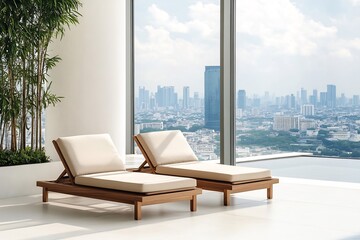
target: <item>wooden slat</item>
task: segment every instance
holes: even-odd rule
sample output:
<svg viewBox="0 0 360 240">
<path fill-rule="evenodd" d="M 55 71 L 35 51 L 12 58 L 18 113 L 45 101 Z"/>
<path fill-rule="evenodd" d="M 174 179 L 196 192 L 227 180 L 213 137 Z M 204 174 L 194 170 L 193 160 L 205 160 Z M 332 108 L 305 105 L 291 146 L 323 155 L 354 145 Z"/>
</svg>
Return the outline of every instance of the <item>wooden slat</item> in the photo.
<svg viewBox="0 0 360 240">
<path fill-rule="evenodd" d="M 67 170 L 66 169 L 64 170 L 63 171 L 56 180 L 56 182 L 60 182 L 64 177 L 67 173 Z"/>
<path fill-rule="evenodd" d="M 38 181 L 36 186 L 44 187 L 48 189 L 48 191 L 56 192 L 73 195 L 98 199 L 125 203 L 132 204 L 136 201 L 142 201 L 143 195 L 133 194 L 133 193 L 117 191 L 99 188 L 89 187 L 69 184 L 65 184 L 52 182 L 44 182 Z"/>
<path fill-rule="evenodd" d="M 139 140 L 137 136 L 133 136 L 134 140 L 142 153 L 145 159 L 145 162 L 139 166 L 138 171 L 141 171 L 144 166 L 145 168 L 146 162 L 151 169 L 151 172 L 154 173 L 155 173 L 156 168 L 153 165 L 147 153 L 142 145 Z"/>
<path fill-rule="evenodd" d="M 208 190 L 215 191 L 223 192 L 226 189 L 231 190 L 233 185 L 230 183 L 216 181 L 200 179 L 197 179 L 197 187 Z"/>
<path fill-rule="evenodd" d="M 73 176 L 68 165 L 66 162 L 65 158 L 62 153 L 57 142 L 54 139 L 52 142 L 58 154 L 68 176 L 70 181 L 74 184 L 75 183 L 74 178 L 74 174 Z M 63 173 L 61 173 L 61 174 L 57 180 L 59 181 L 61 177 L 62 178 L 63 177 Z"/>
<path fill-rule="evenodd" d="M 195 195 L 203 193 L 201 189 L 192 189 L 194 190 L 190 190 L 184 191 L 171 193 L 156 195 L 147 196 L 142 199 L 142 205 L 150 205 L 154 204 L 170 202 L 184 200 L 192 200 L 192 197 Z"/>
<path fill-rule="evenodd" d="M 279 181 L 279 179 L 274 178 L 270 180 L 261 181 L 250 183 L 243 184 L 233 185 L 232 192 L 241 192 L 255 190 L 261 189 L 265 189 L 270 187 L 274 184 L 278 183 Z"/>
<path fill-rule="evenodd" d="M 279 183 L 279 179 L 275 178 L 267 178 L 264 180 L 258 180 L 251 182 L 244 182 L 235 184 L 231 183 L 216 181 L 200 179 L 197 179 L 197 187 L 207 190 L 214 191 L 223 192 L 224 196 L 224 205 L 229 207 L 231 200 L 230 194 L 235 193 L 243 192 L 247 191 L 263 189 L 267 189 L 267 199 L 272 199 L 273 195 L 273 184 Z"/>
</svg>

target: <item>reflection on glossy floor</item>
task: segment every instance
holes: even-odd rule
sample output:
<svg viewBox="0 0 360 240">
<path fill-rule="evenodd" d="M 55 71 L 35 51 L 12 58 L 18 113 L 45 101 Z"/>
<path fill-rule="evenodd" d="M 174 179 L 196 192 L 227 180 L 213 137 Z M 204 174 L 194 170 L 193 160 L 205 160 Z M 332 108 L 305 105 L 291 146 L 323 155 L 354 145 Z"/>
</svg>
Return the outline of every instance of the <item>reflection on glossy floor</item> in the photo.
<svg viewBox="0 0 360 240">
<path fill-rule="evenodd" d="M 0 239 L 90 239 L 241 239 L 342 239 L 346 240 L 355 239 L 360 239 L 360 184 L 355 184 L 284 178 L 280 178 L 281 183 L 274 186 L 274 199 L 267 202 L 265 190 L 235 194 L 232 198 L 232 206 L 226 207 L 222 206 L 222 197 L 220 193 L 204 191 L 203 195 L 198 198 L 198 211 L 194 213 L 190 212 L 188 202 L 170 203 L 143 207 L 143 221 L 133 221 L 133 208 L 129 205 L 109 202 L 58 194 L 50 193 L 50 203 L 42 204 L 40 195 L 0 200 Z"/>
</svg>

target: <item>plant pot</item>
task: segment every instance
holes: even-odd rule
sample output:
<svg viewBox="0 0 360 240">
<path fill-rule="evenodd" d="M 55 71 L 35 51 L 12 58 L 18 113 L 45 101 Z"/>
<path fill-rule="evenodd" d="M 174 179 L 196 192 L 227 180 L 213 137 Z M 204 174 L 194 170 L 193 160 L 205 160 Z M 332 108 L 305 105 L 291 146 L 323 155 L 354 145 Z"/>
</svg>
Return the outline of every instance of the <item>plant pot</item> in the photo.
<svg viewBox="0 0 360 240">
<path fill-rule="evenodd" d="M 53 161 L 53 162 L 34 164 L 21 165 L 13 166 L 0 167 L 0 198 L 7 198 L 21 196 L 37 194 L 41 194 L 41 188 L 36 186 L 36 181 L 41 180 L 55 180 L 60 174 L 63 170 L 63 167 L 60 161 Z"/>
</svg>

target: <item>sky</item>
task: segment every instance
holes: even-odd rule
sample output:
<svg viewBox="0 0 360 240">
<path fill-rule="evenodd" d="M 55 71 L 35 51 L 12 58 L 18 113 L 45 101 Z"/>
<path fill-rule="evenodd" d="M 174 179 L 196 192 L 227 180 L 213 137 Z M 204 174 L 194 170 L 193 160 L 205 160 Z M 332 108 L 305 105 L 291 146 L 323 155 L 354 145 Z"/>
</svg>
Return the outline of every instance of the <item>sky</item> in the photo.
<svg viewBox="0 0 360 240">
<path fill-rule="evenodd" d="M 237 89 L 245 89 L 248 96 L 255 95 L 261 96 L 267 91 L 272 95 L 281 96 L 298 92 L 302 88 L 307 89 L 310 96 L 311 90 L 326 91 L 326 84 L 336 84 L 338 97 L 342 92 L 348 97 L 360 94 L 360 0 L 236 0 L 236 81 Z M 135 87 L 144 86 L 154 93 L 158 85 L 175 87 L 181 99 L 183 86 L 190 86 L 190 93 L 198 92 L 203 96 L 205 66 L 220 65 L 220 4 L 218 0 L 179 0 L 175 1 L 161 0 L 135 0 Z"/>
</svg>

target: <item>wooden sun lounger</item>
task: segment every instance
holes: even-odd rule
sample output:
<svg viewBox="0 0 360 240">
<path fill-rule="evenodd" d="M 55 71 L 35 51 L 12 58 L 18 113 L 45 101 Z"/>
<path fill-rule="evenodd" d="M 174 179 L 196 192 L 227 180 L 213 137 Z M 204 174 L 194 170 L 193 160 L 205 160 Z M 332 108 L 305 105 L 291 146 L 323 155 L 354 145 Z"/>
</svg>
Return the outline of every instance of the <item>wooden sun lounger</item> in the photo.
<svg viewBox="0 0 360 240">
<path fill-rule="evenodd" d="M 42 187 L 43 188 L 42 195 L 42 202 L 48 202 L 48 192 L 54 192 L 98 199 L 124 203 L 134 205 L 134 219 L 139 221 L 142 217 L 141 206 L 156 204 L 184 200 L 190 200 L 190 211 L 197 211 L 197 195 L 201 193 L 201 189 L 197 188 L 182 189 L 178 189 L 170 191 L 153 192 L 149 194 L 143 193 L 138 193 L 123 191 L 94 187 L 92 187 L 75 184 L 75 179 L 71 172 L 69 167 L 56 141 L 54 139 L 53 143 L 58 154 L 63 164 L 65 169 L 55 181 L 37 181 L 37 186 Z"/>
<path fill-rule="evenodd" d="M 233 193 L 236 193 L 254 190 L 267 189 L 267 199 L 273 199 L 273 185 L 279 183 L 279 179 L 270 177 L 266 178 L 250 180 L 249 181 L 233 182 L 229 182 L 213 180 L 208 179 L 198 178 L 191 176 L 197 180 L 197 187 L 207 190 L 220 192 L 224 193 L 223 197 L 225 206 L 229 206 L 231 197 L 229 196 Z M 134 136 L 134 140 L 144 156 L 145 160 L 139 167 L 136 171 L 140 171 L 156 173 L 156 167 L 152 163 L 149 156 L 144 147 L 139 140 L 137 136 Z"/>
</svg>

